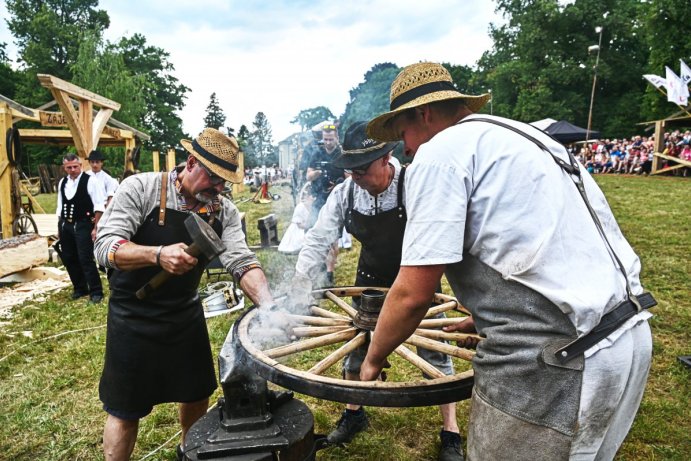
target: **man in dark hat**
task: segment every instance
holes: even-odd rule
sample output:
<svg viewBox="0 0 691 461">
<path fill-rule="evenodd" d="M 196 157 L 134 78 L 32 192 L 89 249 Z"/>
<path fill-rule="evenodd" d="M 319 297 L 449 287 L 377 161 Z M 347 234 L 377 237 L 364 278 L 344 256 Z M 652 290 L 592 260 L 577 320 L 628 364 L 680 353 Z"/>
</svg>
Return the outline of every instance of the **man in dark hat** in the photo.
<svg viewBox="0 0 691 461">
<path fill-rule="evenodd" d="M 144 173 L 133 176 L 123 183 L 101 220 L 95 250 L 99 263 L 112 270 L 110 277 L 111 294 L 109 304 L 105 360 L 99 391 L 105 410 L 108 414 L 104 432 L 104 453 L 107 460 L 129 459 L 136 441 L 139 419 L 150 413 L 154 405 L 165 402 L 180 402 L 180 419 L 183 443 L 190 426 L 207 411 L 209 397 L 217 386 L 204 315 L 197 289 L 206 261 L 189 255 L 185 251 L 191 239 L 183 223 L 190 213 L 196 213 L 211 225 L 226 246 L 219 260 L 256 305 L 271 304 L 272 299 L 265 276 L 256 257 L 246 245 L 238 210 L 231 201 L 219 195 L 227 181 L 239 183 L 244 173 L 238 167 L 239 147 L 236 140 L 215 129 L 206 128 L 194 141 L 182 140 L 181 144 L 189 153 L 186 162 L 169 173 Z M 162 269 L 175 275 L 143 301 L 135 296 L 136 291 Z M 183 449 L 178 446 L 179 457 Z"/>
<path fill-rule="evenodd" d="M 106 200 L 104 204 L 104 208 L 107 208 L 119 185 L 117 181 L 113 178 L 103 169 L 103 165 L 105 158 L 102 152 L 98 150 L 94 150 L 89 155 L 88 159 L 91 169 L 92 170 L 86 172 L 93 177 L 97 178 L 103 186 L 105 191 Z"/>
<path fill-rule="evenodd" d="M 390 287 L 396 277 L 400 266 L 401 249 L 406 222 L 404 191 L 405 169 L 396 161 L 392 161 L 392 154 L 397 142 L 377 142 L 366 135 L 366 122 L 358 122 L 350 126 L 345 136 L 342 154 L 332 162 L 336 167 L 345 169 L 351 176 L 341 184 L 335 186 L 322 209 L 315 225 L 307 234 L 296 265 L 295 285 L 304 291 L 310 290 L 309 281 L 317 278 L 320 263 L 329 249 L 331 242 L 340 235 L 343 227 L 362 244 L 355 281 L 355 285 Z M 335 430 L 329 434 L 328 439 L 332 444 L 349 442 L 369 425 L 365 409 L 358 405 L 348 404 Z M 455 414 L 455 403 L 440 406 L 443 421 L 440 460 L 446 461 L 463 459 L 460 449 L 461 440 Z M 346 356 L 343 367 L 346 379 L 359 380 L 360 365 L 368 347 L 362 346 Z M 447 375 L 453 374 L 453 366 L 448 355 L 420 348 L 419 353 L 421 357 Z M 359 308 L 359 300 L 354 299 L 355 305 Z"/>
<path fill-rule="evenodd" d="M 68 154 L 63 159 L 63 167 L 67 175 L 61 179 L 58 185 L 58 191 L 56 213 L 59 217 L 58 224 L 58 232 L 60 244 L 60 257 L 68 272 L 73 288 L 72 298 L 76 299 L 86 296 L 90 296 L 90 302 L 96 303 L 101 302 L 103 295 L 101 280 L 94 259 L 94 249 L 95 229 L 98 224 L 104 209 L 104 192 L 101 182 L 82 172 L 82 160 L 74 154 Z"/>
<path fill-rule="evenodd" d="M 361 373 L 362 380 L 376 380 L 389 354 L 413 332 L 426 312 L 429 299 L 443 274 L 460 300 L 473 316 L 451 330 L 466 331 L 475 327 L 482 338 L 473 361 L 475 376 L 468 432 L 468 456 L 474 460 L 514 459 L 519 460 L 612 459 L 626 436 L 641 401 L 650 364 L 652 343 L 646 308 L 656 303 L 640 284 L 640 261 L 620 230 L 602 192 L 587 172 L 559 143 L 532 126 L 504 118 L 475 114 L 490 97 L 464 94 L 457 90 L 447 70 L 441 64 L 424 62 L 405 67 L 391 85 L 390 111 L 370 121 L 367 133 L 381 142 L 403 139 L 406 153 L 415 156 L 406 178 L 406 205 L 408 213 L 400 271 L 385 301 Z"/>
</svg>

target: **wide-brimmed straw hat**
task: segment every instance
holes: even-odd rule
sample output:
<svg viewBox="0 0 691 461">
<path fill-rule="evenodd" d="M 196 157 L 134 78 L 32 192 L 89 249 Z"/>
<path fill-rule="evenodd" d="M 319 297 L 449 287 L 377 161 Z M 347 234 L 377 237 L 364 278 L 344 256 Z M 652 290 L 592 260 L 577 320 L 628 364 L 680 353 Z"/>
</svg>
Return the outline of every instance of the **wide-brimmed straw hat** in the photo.
<svg viewBox="0 0 691 461">
<path fill-rule="evenodd" d="M 183 138 L 180 142 L 184 148 L 213 173 L 233 183 L 239 183 L 243 181 L 244 173 L 239 166 L 239 159 L 240 149 L 235 137 L 230 137 L 213 128 L 205 128 L 202 132 L 196 139 L 191 141 Z"/>
<path fill-rule="evenodd" d="M 490 98 L 491 94 L 473 95 L 464 94 L 457 90 L 449 73 L 441 64 L 429 62 L 422 62 L 407 66 L 399 73 L 391 85 L 390 96 L 390 111 L 375 118 L 369 122 L 367 131 L 369 136 L 380 141 L 392 141 L 400 139 L 400 133 L 395 133 L 391 125 L 391 120 L 400 113 L 408 109 L 434 102 L 451 99 L 461 99 L 471 112 L 476 112 L 485 105 Z"/>
<path fill-rule="evenodd" d="M 331 163 L 338 168 L 349 169 L 354 169 L 368 164 L 382 157 L 395 148 L 398 142 L 382 142 L 374 140 L 367 135 L 367 122 L 363 121 L 359 121 L 350 125 L 344 137 L 344 141 L 342 147 L 342 153 Z"/>
</svg>

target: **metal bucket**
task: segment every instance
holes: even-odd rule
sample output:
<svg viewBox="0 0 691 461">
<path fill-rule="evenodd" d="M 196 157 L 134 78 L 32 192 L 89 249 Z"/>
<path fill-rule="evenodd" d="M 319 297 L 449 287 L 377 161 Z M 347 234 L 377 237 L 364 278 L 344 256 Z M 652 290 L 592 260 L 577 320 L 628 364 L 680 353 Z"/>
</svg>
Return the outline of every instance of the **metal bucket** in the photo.
<svg viewBox="0 0 691 461">
<path fill-rule="evenodd" d="M 210 312 L 229 309 L 227 304 L 225 295 L 223 291 L 218 291 L 205 298 L 202 303 L 205 311 Z"/>
</svg>

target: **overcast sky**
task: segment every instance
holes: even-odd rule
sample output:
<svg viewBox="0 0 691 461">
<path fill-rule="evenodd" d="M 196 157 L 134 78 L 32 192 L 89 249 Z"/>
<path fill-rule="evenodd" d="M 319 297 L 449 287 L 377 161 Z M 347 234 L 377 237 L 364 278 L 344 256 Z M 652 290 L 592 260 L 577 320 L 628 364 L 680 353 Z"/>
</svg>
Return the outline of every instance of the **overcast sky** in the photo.
<svg viewBox="0 0 691 461">
<path fill-rule="evenodd" d="M 271 124 L 275 143 L 300 129 L 289 122 L 300 110 L 322 105 L 328 107 L 337 118 L 344 110 L 349 97 L 349 91 L 363 81 L 364 74 L 376 63 L 391 62 L 401 66 L 424 60 L 474 65 L 484 51 L 490 49 L 489 24 L 501 20 L 494 12 L 494 1 L 409 0 L 329 1 L 316 0 L 266 1 L 194 0 L 102 0 L 98 6 L 108 12 L 111 22 L 105 38 L 114 41 L 124 35 L 143 34 L 149 43 L 168 51 L 178 79 L 191 89 L 182 116 L 185 131 L 195 136 L 203 127 L 203 120 L 211 93 L 215 92 L 227 119 L 225 124 L 237 130 L 243 123 L 250 128 L 257 112 L 264 112 Z M 0 25 L 0 42 L 7 42 L 11 58 L 16 53 L 4 19 Z M 3 0 L 0 4 L 0 17 L 7 18 Z"/>
</svg>

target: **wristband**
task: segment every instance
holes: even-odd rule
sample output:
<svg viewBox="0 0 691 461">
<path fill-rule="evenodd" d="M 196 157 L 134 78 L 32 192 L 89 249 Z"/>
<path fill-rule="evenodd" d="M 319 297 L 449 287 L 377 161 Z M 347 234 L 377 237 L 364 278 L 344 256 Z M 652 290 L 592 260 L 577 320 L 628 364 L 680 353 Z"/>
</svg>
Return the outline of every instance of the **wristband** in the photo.
<svg viewBox="0 0 691 461">
<path fill-rule="evenodd" d="M 161 266 L 161 262 L 160 260 L 163 247 L 163 245 L 160 245 L 158 248 L 156 255 L 156 265 L 160 267 Z"/>
</svg>

